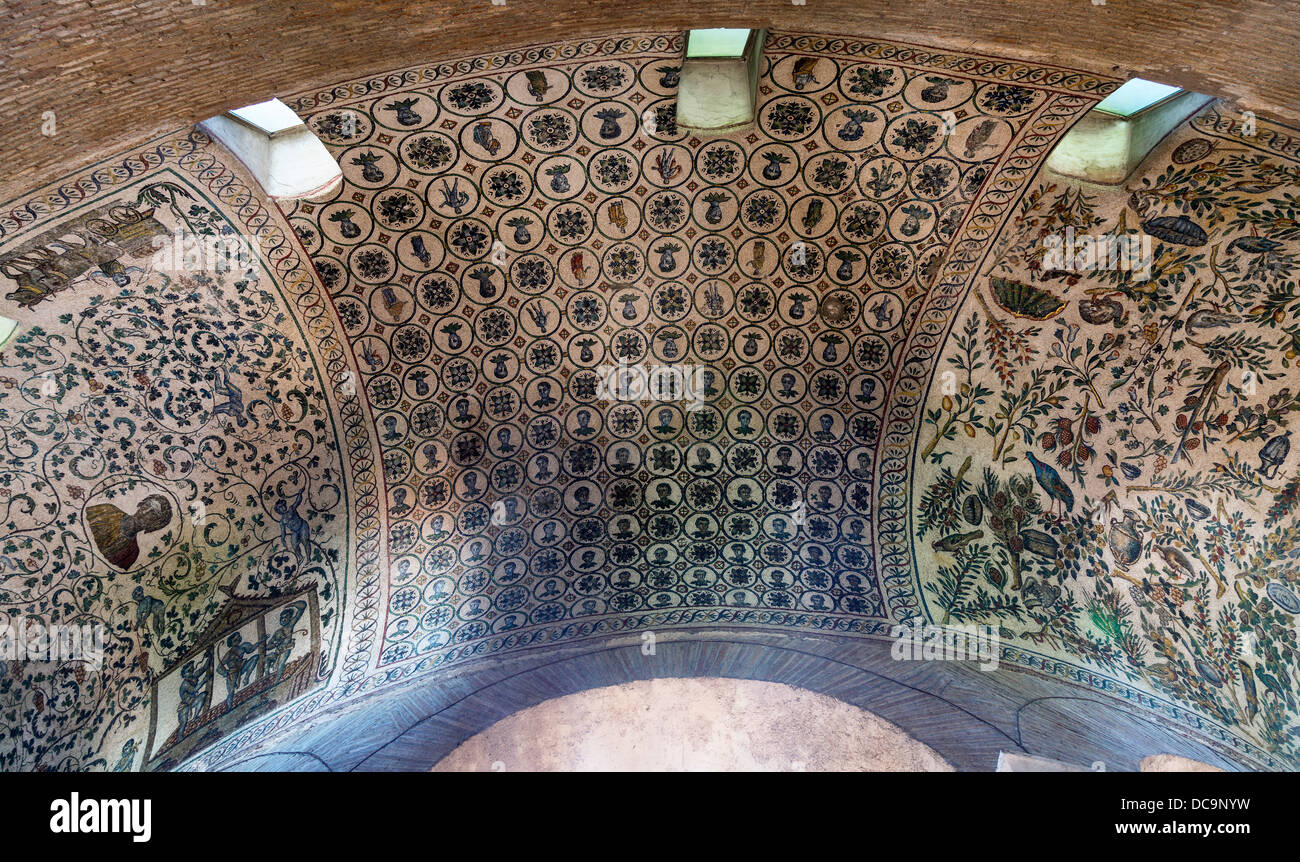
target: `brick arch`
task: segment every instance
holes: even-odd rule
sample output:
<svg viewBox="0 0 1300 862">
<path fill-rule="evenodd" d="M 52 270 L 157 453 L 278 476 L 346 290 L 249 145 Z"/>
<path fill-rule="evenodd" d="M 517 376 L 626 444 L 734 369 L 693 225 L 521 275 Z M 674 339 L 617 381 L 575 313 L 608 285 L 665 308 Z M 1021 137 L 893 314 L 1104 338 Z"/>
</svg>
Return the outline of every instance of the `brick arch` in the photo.
<svg viewBox="0 0 1300 862">
<path fill-rule="evenodd" d="M 823 636 L 793 640 L 738 631 L 695 636 L 668 635 L 657 642 L 654 655 L 645 655 L 640 641 L 588 647 L 560 654 L 553 650 L 538 650 L 500 662 L 483 662 L 452 679 L 428 675 L 321 717 L 308 726 L 277 738 L 266 749 L 209 767 L 226 771 L 425 771 L 467 740 L 509 716 L 558 697 L 639 680 L 713 678 L 767 681 L 822 694 L 872 713 L 930 749 L 959 771 L 992 771 L 1000 751 L 1023 753 L 1084 765 L 1103 759 L 1109 771 L 1135 771 L 1151 751 L 1168 751 L 1230 770 L 1252 768 L 1226 752 L 1187 738 L 1130 711 L 1049 678 L 1003 670 L 979 673 L 957 663 L 893 661 L 890 643 Z"/>
</svg>

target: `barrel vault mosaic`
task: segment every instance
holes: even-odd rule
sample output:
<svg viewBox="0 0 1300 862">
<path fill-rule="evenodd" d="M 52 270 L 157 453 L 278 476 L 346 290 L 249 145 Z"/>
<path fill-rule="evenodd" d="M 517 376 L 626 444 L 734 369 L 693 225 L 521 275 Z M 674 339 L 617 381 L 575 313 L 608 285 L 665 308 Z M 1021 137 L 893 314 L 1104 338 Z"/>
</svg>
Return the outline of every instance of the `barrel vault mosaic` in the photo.
<svg viewBox="0 0 1300 862">
<path fill-rule="evenodd" d="M 992 66 L 900 48 L 776 37 L 768 48 L 756 129 L 720 137 L 699 138 L 675 125 L 678 36 L 540 48 L 502 62 L 479 60 L 346 86 L 292 103 L 344 165 L 346 182 L 331 198 L 299 203 L 289 217 L 335 303 L 354 350 L 382 449 L 390 572 L 380 666 L 418 659 L 431 666 L 507 648 L 633 628 L 727 622 L 870 635 L 918 609 L 906 559 L 883 547 L 877 530 L 885 403 L 910 349 L 927 365 L 925 348 L 908 347 L 922 309 L 964 222 L 996 223 L 1051 141 L 1114 84 L 1041 70 Z M 608 368 L 684 368 L 695 398 L 615 401 L 607 397 Z"/>
<path fill-rule="evenodd" d="M 206 768 L 327 707 L 396 682 L 527 647 L 702 625 L 882 638 L 897 621 L 997 625 L 1005 663 L 1072 681 L 1216 742 L 1260 767 L 1296 764 L 1297 480 L 1286 427 L 1294 405 L 1297 144 L 1289 131 L 1264 124 L 1249 138 L 1212 108 L 1177 133 L 1121 192 L 1093 191 L 1039 171 L 1053 144 L 1117 82 L 1062 70 L 877 42 L 769 35 L 755 129 L 704 138 L 675 125 L 680 36 L 647 34 L 553 45 L 401 71 L 287 99 L 337 158 L 346 178 L 338 191 L 273 211 L 200 133 L 184 134 L 6 209 L 0 246 L 7 312 L 24 326 L 0 357 L 5 513 L 1 602 L 7 614 L 103 620 L 113 633 L 103 673 L 63 667 L 5 675 L 6 764 L 46 768 Z M 197 277 L 160 272 L 144 249 L 179 227 L 258 236 L 255 266 Z M 1044 261 L 1042 238 L 1070 227 L 1081 235 L 1150 237 L 1155 257 L 1150 279 Z M 650 370 L 670 389 L 652 400 L 612 398 L 608 384 Z"/>
</svg>

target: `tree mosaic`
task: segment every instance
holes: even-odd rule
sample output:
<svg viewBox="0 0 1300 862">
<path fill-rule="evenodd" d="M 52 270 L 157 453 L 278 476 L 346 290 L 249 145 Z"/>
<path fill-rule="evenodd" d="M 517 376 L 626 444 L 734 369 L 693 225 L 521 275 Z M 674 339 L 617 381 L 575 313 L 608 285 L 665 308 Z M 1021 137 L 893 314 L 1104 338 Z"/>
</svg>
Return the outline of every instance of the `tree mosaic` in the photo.
<svg viewBox="0 0 1300 862">
<path fill-rule="evenodd" d="M 1111 192 L 1044 173 L 1021 203 L 959 314 L 930 388 L 915 461 L 917 566 L 930 615 L 994 625 L 1030 653 L 1072 659 L 1199 716 L 1198 723 L 1235 745 L 1297 762 L 1297 619 L 1300 609 L 1300 537 L 1295 460 L 1291 451 L 1300 324 L 1295 261 L 1300 250 L 1300 161 L 1292 131 L 1266 124 L 1252 137 L 1213 105 L 1172 135 L 1121 188 Z M 1109 265 L 1103 248 L 1121 238 L 1146 245 L 1148 268 Z M 1053 254 L 1054 242 L 1068 231 L 1078 240 L 1068 255 Z"/>
<path fill-rule="evenodd" d="M 217 201 L 217 193 L 182 172 L 166 168 L 96 196 L 91 218 L 55 211 L 0 250 L 19 287 L 6 298 L 22 328 L 0 351 L 0 605 L 7 624 L 100 625 L 105 633 L 102 667 L 83 660 L 8 662 L 0 680 L 1 762 L 6 769 L 136 769 L 159 766 L 161 753 L 203 746 L 282 701 L 276 685 L 292 670 L 311 687 L 328 675 L 340 636 L 350 565 L 348 482 L 314 339 L 303 331 L 279 275 L 261 256 L 176 265 L 178 237 L 236 239 L 245 226 Z M 156 683 L 240 602 L 268 602 L 309 591 L 316 618 L 293 617 L 283 631 L 270 627 L 266 642 L 243 644 L 241 664 L 222 645 L 207 676 L 188 673 L 189 687 L 159 695 Z M 328 647 L 310 667 L 302 660 L 309 627 Z M 160 717 L 175 724 L 177 711 L 185 717 L 172 739 L 153 738 Z"/>
</svg>

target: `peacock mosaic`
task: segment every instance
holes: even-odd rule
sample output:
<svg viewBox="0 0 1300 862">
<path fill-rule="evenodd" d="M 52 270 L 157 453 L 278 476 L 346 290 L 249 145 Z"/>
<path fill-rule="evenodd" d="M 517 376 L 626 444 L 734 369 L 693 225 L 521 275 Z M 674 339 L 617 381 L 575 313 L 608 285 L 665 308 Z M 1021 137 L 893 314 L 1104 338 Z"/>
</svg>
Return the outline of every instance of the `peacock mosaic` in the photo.
<svg viewBox="0 0 1300 862">
<path fill-rule="evenodd" d="M 995 625 L 1003 637 L 1001 661 L 1119 697 L 1267 768 L 1295 767 L 1296 474 L 1286 424 L 1300 400 L 1288 378 L 1296 355 L 1297 141 L 1266 122 L 1249 138 L 1211 108 L 1176 134 L 1120 193 L 1081 187 L 1040 170 L 1054 143 L 1118 82 L 1064 70 L 888 43 L 770 34 L 755 128 L 703 138 L 675 125 L 680 35 L 642 35 L 563 43 L 395 72 L 287 99 L 344 167 L 342 187 L 276 212 L 202 133 L 185 132 L 8 206 L 0 221 L 0 291 L 23 328 L 0 354 L 3 530 L 0 602 L 9 618 L 102 622 L 109 632 L 103 669 L 9 663 L 0 685 L 9 769 L 191 769 L 217 765 L 317 712 L 393 683 L 515 650 L 640 631 L 711 626 L 883 638 L 900 621 Z M 1147 237 L 1154 255 L 1150 278 L 1046 259 L 1044 241 L 1069 229 L 1080 236 Z M 155 251 L 177 233 L 254 238 L 254 261 L 197 273 L 160 267 Z M 609 398 L 608 368 L 689 368 L 693 392 L 647 400 Z"/>
</svg>

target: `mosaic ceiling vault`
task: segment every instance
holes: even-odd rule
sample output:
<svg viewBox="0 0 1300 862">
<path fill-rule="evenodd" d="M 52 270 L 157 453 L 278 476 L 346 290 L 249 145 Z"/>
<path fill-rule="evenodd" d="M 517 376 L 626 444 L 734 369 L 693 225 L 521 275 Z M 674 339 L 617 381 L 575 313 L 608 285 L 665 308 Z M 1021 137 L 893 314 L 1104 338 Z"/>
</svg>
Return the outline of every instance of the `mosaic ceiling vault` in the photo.
<svg viewBox="0 0 1300 862">
<path fill-rule="evenodd" d="M 13 282 L 6 306 L 25 328 L 0 356 L 5 513 L 0 604 L 11 617 L 102 621 L 111 633 L 103 672 L 65 665 L 9 672 L 1 682 L 8 767 L 158 769 L 224 759 L 316 712 L 389 684 L 515 650 L 641 631 L 720 626 L 872 638 L 915 619 L 997 626 L 1006 663 L 1102 691 L 1272 769 L 1295 765 L 1295 637 L 1300 541 L 1287 421 L 1296 405 L 1297 141 L 1268 123 L 1246 138 L 1212 108 L 1175 134 L 1121 191 L 1105 194 L 1040 174 L 1050 147 L 1117 82 L 1069 71 L 892 44 L 771 35 L 756 129 L 701 138 L 675 126 L 678 35 L 563 43 L 403 71 L 287 100 L 338 158 L 346 178 L 338 192 L 275 212 L 201 133 L 182 134 L 8 207 L 0 222 L 0 272 Z M 1044 261 L 1042 238 L 1065 232 L 1150 238 L 1151 278 Z M 225 273 L 170 272 L 151 256 L 176 231 L 256 237 L 254 265 Z M 640 369 L 671 387 L 650 400 L 609 392 Z"/>
<path fill-rule="evenodd" d="M 995 163 L 1031 123 L 1058 130 L 1091 103 L 1080 95 L 790 52 L 780 39 L 771 49 L 757 131 L 703 140 L 675 127 L 676 38 L 630 40 L 628 51 L 587 58 L 596 45 L 559 49 L 547 67 L 459 77 L 439 87 L 387 85 L 365 99 L 295 104 L 346 168 L 347 183 L 331 201 L 300 204 L 290 216 L 350 336 L 382 450 L 391 572 L 380 665 L 432 653 L 432 665 L 517 645 L 620 628 L 727 621 L 870 634 L 916 606 L 905 570 L 877 565 L 877 463 L 887 391 L 894 384 L 927 289 Z M 681 398 L 611 401 L 609 368 L 682 368 Z M 1042 155 L 1045 133 L 1023 158 Z"/>
</svg>

